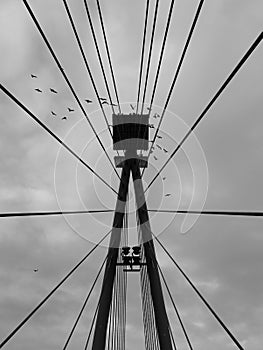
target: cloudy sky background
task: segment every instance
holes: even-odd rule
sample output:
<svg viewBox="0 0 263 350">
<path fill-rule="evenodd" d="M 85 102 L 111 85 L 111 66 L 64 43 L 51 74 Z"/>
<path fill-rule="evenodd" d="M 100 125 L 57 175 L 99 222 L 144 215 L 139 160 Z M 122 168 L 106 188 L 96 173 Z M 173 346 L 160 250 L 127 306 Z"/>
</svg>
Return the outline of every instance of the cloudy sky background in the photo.
<svg viewBox="0 0 263 350">
<path fill-rule="evenodd" d="M 192 137 L 162 174 L 168 178 L 163 182 L 159 178 L 148 192 L 148 207 L 165 209 L 188 208 L 193 198 L 192 207 L 200 210 L 207 193 L 204 208 L 210 210 L 234 210 L 261 211 L 263 207 L 262 126 L 262 98 L 263 48 L 262 43 L 211 109 Z M 263 305 L 262 236 L 263 221 L 259 218 L 201 217 L 186 234 L 181 234 L 183 216 L 152 215 L 152 229 L 160 238 L 247 350 L 260 350 L 262 342 Z M 0 212 L 23 211 L 91 209 L 114 208 L 116 198 L 110 190 L 81 166 L 1 91 L 0 166 Z M 1 219 L 0 234 L 0 338 L 4 338 L 23 318 L 110 228 L 113 214 L 98 214 L 94 216 L 10 219 Z M 108 181 L 117 189 L 118 181 L 87 123 L 83 117 L 21 1 L 15 0 L 0 0 L 0 81 L 58 135 L 62 138 Z M 184 130 L 183 121 L 190 126 L 262 30 L 263 16 L 263 5 L 261 0 L 212 0 L 205 3 L 174 92 L 162 128 L 163 141 L 159 143 L 170 151 L 181 138 Z M 78 311 L 107 251 L 103 245 L 5 347 L 10 350 L 57 349 L 62 347 Z M 120 99 L 125 112 L 130 112 L 129 104 L 136 100 L 145 1 L 101 1 Z M 61 0 L 34 0 L 30 3 L 81 100 L 88 98 L 96 100 Z M 234 345 L 190 289 L 167 257 L 156 247 L 160 262 L 195 349 L 235 349 Z M 155 111 L 160 111 L 166 98 L 198 1 L 177 0 L 155 101 Z M 127 349 L 143 348 L 140 305 L 137 275 L 131 275 L 128 282 Z M 80 34 L 100 95 L 106 95 L 82 1 L 70 0 L 69 4 Z M 161 1 L 147 97 L 149 100 L 170 1 Z M 83 348 L 99 292 L 98 286 L 69 348 Z M 113 157 L 112 145 L 97 103 L 85 106 L 109 153 Z M 170 320 L 179 350 L 187 348 L 169 300 L 165 293 Z M 156 151 L 157 161 L 153 161 L 144 178 L 145 183 L 149 182 L 166 159 L 163 153 Z M 91 0 L 89 4 L 100 45 L 102 42 L 95 1 Z M 130 244 L 136 241 L 136 231 L 130 228 Z M 209 186 L 206 194 L 205 171 L 209 172 Z M 58 96 L 49 92 L 50 86 L 58 90 Z M 70 116 L 67 112 L 67 106 L 76 109 Z M 43 94 L 36 94 L 34 88 L 42 88 Z M 61 121 L 61 115 L 68 115 L 67 122 Z M 37 74 L 38 79 L 30 79 L 31 72 Z M 51 117 L 50 110 L 56 111 L 57 117 Z M 164 199 L 164 193 L 172 193 L 171 197 Z M 106 109 L 111 124 L 111 111 Z M 193 172 L 197 177 L 193 187 Z M 134 204 L 131 190 L 131 209 Z M 154 4 L 152 0 L 151 9 L 151 20 Z M 106 72 L 110 73 L 105 59 Z M 135 223 L 131 216 L 131 226 Z"/>
</svg>

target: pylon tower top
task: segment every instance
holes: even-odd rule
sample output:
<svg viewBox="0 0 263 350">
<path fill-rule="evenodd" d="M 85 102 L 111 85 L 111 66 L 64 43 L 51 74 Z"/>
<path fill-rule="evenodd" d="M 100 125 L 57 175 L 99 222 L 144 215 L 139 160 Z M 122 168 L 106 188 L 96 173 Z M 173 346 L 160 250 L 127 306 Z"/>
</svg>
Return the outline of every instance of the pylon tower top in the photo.
<svg viewBox="0 0 263 350">
<path fill-rule="evenodd" d="M 112 114 L 113 128 L 113 149 L 119 151 L 124 151 L 125 156 L 117 156 L 114 158 L 116 167 L 123 167 L 125 159 L 131 155 L 139 159 L 139 167 L 147 167 L 147 157 L 142 156 L 142 151 L 147 151 L 149 147 L 149 114 L 141 114 L 131 113 L 129 114 Z M 140 155 L 137 154 L 137 151 L 140 151 Z"/>
</svg>

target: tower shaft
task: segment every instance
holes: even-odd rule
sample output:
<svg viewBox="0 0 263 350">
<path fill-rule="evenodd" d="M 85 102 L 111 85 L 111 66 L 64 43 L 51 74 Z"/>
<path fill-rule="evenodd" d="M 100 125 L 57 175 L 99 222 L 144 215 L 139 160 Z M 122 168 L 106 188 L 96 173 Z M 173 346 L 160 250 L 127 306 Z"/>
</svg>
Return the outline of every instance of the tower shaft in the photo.
<svg viewBox="0 0 263 350">
<path fill-rule="evenodd" d="M 95 330 L 93 341 L 92 350 L 105 350 L 106 339 L 109 314 L 112 299 L 113 289 L 116 272 L 116 265 L 117 261 L 122 229 L 128 190 L 129 184 L 130 170 L 129 166 L 125 166 L 122 170 L 121 178 L 119 187 L 117 203 L 116 202 L 115 213 L 113 223 L 113 227 L 111 235 L 103 281 L 97 317 L 96 321 Z"/>
<path fill-rule="evenodd" d="M 166 312 L 155 252 L 150 224 L 148 214 L 140 172 L 139 160 L 131 157 L 125 160 L 122 172 L 115 212 L 113 223 L 113 227 L 110 242 L 102 287 L 93 341 L 92 350 L 105 350 L 107 330 L 110 309 L 116 272 L 116 266 L 117 262 L 126 203 L 129 185 L 130 173 L 132 173 L 137 208 L 144 249 L 148 276 L 150 284 L 150 288 L 154 311 L 156 327 L 161 350 L 172 350 L 168 318 Z"/>
<path fill-rule="evenodd" d="M 168 318 L 165 307 L 162 290 L 157 261 L 152 237 L 152 233 L 145 198 L 143 186 L 142 184 L 140 170 L 138 160 L 133 162 L 132 169 L 132 174 L 134 185 L 135 195 L 140 226 L 145 255 L 148 276 L 149 278 L 151 294 L 154 309 L 155 321 L 160 347 L 161 350 L 173 350 L 170 335 Z"/>
</svg>

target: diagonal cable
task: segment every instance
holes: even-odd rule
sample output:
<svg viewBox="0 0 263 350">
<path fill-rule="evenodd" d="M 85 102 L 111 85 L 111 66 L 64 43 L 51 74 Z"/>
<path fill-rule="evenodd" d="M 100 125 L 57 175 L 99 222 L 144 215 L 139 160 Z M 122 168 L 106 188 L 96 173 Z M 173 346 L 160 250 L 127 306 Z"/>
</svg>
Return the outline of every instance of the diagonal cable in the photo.
<svg viewBox="0 0 263 350">
<path fill-rule="evenodd" d="M 151 99 L 150 104 L 150 109 L 151 111 L 152 107 L 156 91 L 157 85 L 161 67 L 164 54 L 165 50 L 166 43 L 171 21 L 175 0 L 171 0 L 167 21 L 164 35 L 161 49 L 158 63 L 157 70 L 154 83 Z"/>
<path fill-rule="evenodd" d="M 182 269 L 168 251 L 165 247 L 160 241 L 157 236 L 152 233 L 153 236 L 157 241 L 164 251 L 173 262 L 177 268 L 190 285 L 205 305 L 219 323 L 235 344 L 240 350 L 244 350 L 240 343 L 225 324 L 217 314 L 215 311 L 203 296 Z"/>
<path fill-rule="evenodd" d="M 89 342 L 92 332 L 96 318 L 98 312 L 100 300 L 97 304 L 97 306 L 94 313 L 90 328 L 87 339 L 85 345 L 85 350 L 87 350 L 87 349 Z"/>
<path fill-rule="evenodd" d="M 106 277 L 105 283 L 102 284 L 102 286 L 99 298 L 94 315 L 92 320 L 90 329 L 88 335 L 88 336 L 85 343 L 85 348 L 83 349 L 87 350 L 91 336 L 94 325 L 98 312 L 99 307 L 101 302 L 102 296 L 105 286 L 108 281 L 109 275 L 108 271 L 105 270 L 105 276 L 103 277 Z M 113 296 L 110 310 L 110 315 L 113 307 Z M 107 260 L 108 256 L 108 254 L 106 258 Z M 106 350 L 106 347 L 105 348 Z"/>
<path fill-rule="evenodd" d="M 78 268 L 95 250 L 105 239 L 111 232 L 113 230 L 111 229 L 85 256 L 75 265 L 65 277 L 61 280 L 41 302 L 26 316 L 10 334 L 2 341 L 0 345 L 0 349 L 19 331 L 32 317 L 49 299 L 61 286 Z"/>
<path fill-rule="evenodd" d="M 107 256 L 106 256 L 102 264 L 90 289 L 88 294 L 87 295 L 79 313 L 75 321 L 68 337 L 63 348 L 63 350 L 66 350 L 72 336 L 76 328 L 84 310 L 91 295 L 94 289 L 98 279 L 100 275 L 107 258 Z"/>
<path fill-rule="evenodd" d="M 27 1 L 28 0 L 22 0 L 29 14 L 36 26 L 38 30 L 46 45 L 50 52 L 65 80 L 67 84 L 82 112 L 89 124 L 100 145 L 109 161 L 114 171 L 119 178 L 120 178 L 119 174 L 115 168 L 113 163 L 106 150 L 94 127 L 89 118 L 82 104 L 66 74 L 57 57 L 47 38 L 38 21 Z"/>
<path fill-rule="evenodd" d="M 143 34 L 142 48 L 141 53 L 140 68 L 139 75 L 138 88 L 137 99 L 136 110 L 136 114 L 138 114 L 139 101 L 140 97 L 141 86 L 143 67 L 144 57 L 145 45 L 147 29 L 148 18 L 149 12 L 149 0 L 147 0 L 146 4 L 145 15 L 144 27 Z"/>
<path fill-rule="evenodd" d="M 103 20 L 102 12 L 100 6 L 99 0 L 96 0 L 99 16 L 100 22 L 104 40 L 107 56 L 110 68 L 111 75 L 115 93 L 116 99 L 118 105 L 119 113 L 121 113 L 120 103 L 119 100 L 116 82 L 114 75 L 114 73 L 111 58 L 108 44 L 107 39 L 106 32 Z"/>
<path fill-rule="evenodd" d="M 174 88 L 176 82 L 182 66 L 187 50 L 189 45 L 196 25 L 204 2 L 204 0 L 200 0 L 194 19 L 187 38 L 181 57 L 174 76 L 173 81 L 170 88 L 164 107 L 155 133 L 147 158 L 149 159 L 150 155 L 151 154 L 159 131 L 165 114 L 167 108 Z"/>
<path fill-rule="evenodd" d="M 88 6 L 87 0 L 84 0 L 84 3 L 88 20 L 92 35 L 96 50 L 99 61 L 99 62 L 103 77 L 107 93 L 110 103 L 113 115 L 115 112 L 109 86 L 104 68 L 102 59 L 96 36 L 93 24 L 92 19 Z"/>
<path fill-rule="evenodd" d="M 164 283 L 169 296 L 173 306 L 178 319 L 182 329 L 187 342 L 190 349 L 193 350 L 193 348 L 188 335 L 186 331 L 185 327 L 182 320 L 177 307 L 175 303 L 169 287 L 164 275 L 160 266 L 157 261 L 157 265 Z"/>
<path fill-rule="evenodd" d="M 162 63 L 165 50 L 166 43 L 169 30 L 174 6 L 175 0 L 172 0 L 170 4 L 169 12 L 167 20 L 167 22 L 164 35 L 158 63 L 157 70 L 154 83 L 152 94 L 150 102 L 149 111 L 153 110 L 152 109 L 154 99 L 156 91 L 158 81 L 160 73 Z M 149 153 L 147 158 L 149 159 L 154 143 L 153 145 L 153 142 L 150 148 Z M 143 177 L 146 167 L 142 170 L 142 174 L 141 177 Z M 155 138 L 156 140 L 157 135 L 157 133 Z"/>
<path fill-rule="evenodd" d="M 75 24 L 68 5 L 67 0 L 62 0 L 70 22 L 73 31 L 78 45 L 84 62 L 87 71 L 91 81 L 93 88 L 103 115 L 105 121 L 112 139 L 113 136 L 104 110 L 104 109 L 102 104 L 100 98 L 91 70 L 88 63 L 86 55 L 84 50 Z M 104 70 L 102 66 L 103 71 L 104 73 Z"/>
<path fill-rule="evenodd" d="M 143 94 L 141 112 L 141 116 L 143 113 L 143 112 L 145 101 L 147 88 L 149 75 L 151 62 L 152 52 L 153 47 L 154 39 L 155 32 L 157 19 L 158 13 L 159 4 L 159 0 L 156 0 L 155 6 L 153 23 L 149 50 L 147 64 L 145 81 Z"/>
<path fill-rule="evenodd" d="M 148 209 L 148 212 L 166 213 L 175 214 L 175 213 L 184 214 L 208 215 L 225 216 L 233 216 L 258 217 L 263 217 L 263 212 L 245 211 L 211 211 L 203 210 L 205 211 L 191 210 L 162 210 Z"/>
<path fill-rule="evenodd" d="M 174 156 L 181 147 L 186 140 L 201 121 L 208 111 L 234 77 L 241 68 L 246 61 L 257 47 L 260 43 L 263 38 L 263 33 L 262 31 L 239 62 L 219 89 L 200 115 L 180 142 L 164 164 L 153 179 L 151 181 L 147 187 L 145 191 L 146 192 L 166 166 L 169 162 Z"/>
<path fill-rule="evenodd" d="M 95 175 L 109 188 L 115 193 L 118 194 L 114 189 L 114 188 L 109 185 L 101 176 L 97 174 L 95 170 L 94 170 L 81 158 L 66 144 L 54 133 L 37 117 L 20 101 L 8 90 L 1 84 L 0 85 L 0 89 L 10 98 L 22 109 L 32 118 L 46 131 L 58 142 L 66 149 L 76 158 L 87 168 Z"/>
</svg>

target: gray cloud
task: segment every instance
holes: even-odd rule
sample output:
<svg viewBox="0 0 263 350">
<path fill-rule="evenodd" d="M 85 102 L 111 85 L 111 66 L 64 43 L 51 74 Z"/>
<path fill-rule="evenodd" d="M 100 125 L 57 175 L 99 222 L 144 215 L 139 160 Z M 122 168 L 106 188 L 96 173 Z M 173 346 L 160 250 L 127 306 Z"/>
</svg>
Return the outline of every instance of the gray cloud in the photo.
<svg viewBox="0 0 263 350">
<path fill-rule="evenodd" d="M 246 350 L 259 350 L 262 343 L 262 221 L 258 219 L 211 217 L 201 217 L 187 235 L 180 235 L 179 231 L 183 216 L 177 216 L 160 238 L 241 342 Z M 211 109 L 195 133 L 205 153 L 209 172 L 209 188 L 205 209 L 262 210 L 262 44 Z M 66 137 L 70 129 L 83 117 L 21 2 L 6 0 L 0 3 L 0 50 L 1 54 L 0 77 L 2 82 L 55 132 L 77 151 L 82 152 L 84 159 L 117 187 L 117 182 L 105 157 L 96 164 L 102 152 L 95 140 L 85 149 L 93 135 L 88 125 L 83 121 Z M 2 340 L 93 245 L 76 234 L 66 220 L 62 218 L 1 219 L 0 238 L 0 315 L 0 336 Z M 60 147 L 23 112 L 1 93 L 0 164 L 0 211 L 58 210 L 56 194 L 63 209 L 83 209 L 76 187 L 76 161 L 63 150 L 60 154 L 56 168 L 57 183 L 54 187 L 55 162 Z M 169 110 L 191 125 L 241 57 L 262 29 L 262 1 L 216 0 L 205 4 L 176 87 L 169 105 Z M 73 322 L 106 252 L 106 248 L 100 248 L 6 347 L 11 350 L 54 349 L 63 346 Z M 121 101 L 125 103 L 136 100 L 143 21 L 144 2 L 117 1 L 113 2 L 101 2 Z M 235 349 L 230 341 L 180 276 L 171 262 L 157 247 L 159 260 L 195 348 L 210 349 Z M 35 0 L 32 6 L 82 101 L 86 98 L 96 99 L 73 36 L 62 2 Z M 198 1 L 189 2 L 177 1 L 155 102 L 161 109 L 167 95 Z M 91 210 L 106 205 L 114 208 L 116 198 L 85 170 L 78 168 L 78 185 L 84 205 Z M 137 275 L 129 278 L 127 348 L 143 348 L 143 334 Z M 70 4 L 100 95 L 106 95 L 83 5 L 72 0 Z M 148 206 L 154 208 L 162 202 L 162 208 L 171 209 L 177 204 L 178 183 L 174 165 L 169 165 L 164 172 L 167 178 L 163 190 L 161 181 L 154 184 L 148 199 Z M 93 242 L 101 238 L 112 222 L 112 213 L 93 217 L 70 218 L 69 223 L 80 230 Z M 161 2 L 147 98 L 149 99 L 169 4 L 168 0 Z M 83 347 L 100 289 L 99 283 L 70 347 Z M 187 186 L 192 180 L 183 155 L 178 153 L 174 160 L 183 180 L 181 207 L 188 204 Z M 167 308 L 178 346 L 181 350 L 188 349 L 166 293 Z M 106 128 L 95 103 L 86 107 L 97 130 Z M 178 126 L 170 113 L 163 122 L 163 131 L 175 138 Z M 89 2 L 100 46 L 102 39 L 94 0 Z M 153 231 L 168 220 L 165 213 L 153 218 Z M 60 123 L 60 116 L 65 115 L 69 105 L 76 110 L 65 124 Z M 163 192 L 174 188 L 172 198 L 163 200 Z M 150 181 L 155 171 L 152 167 L 145 175 L 145 182 Z M 49 93 L 50 86 L 59 90 L 58 97 Z M 111 147 L 109 137 L 106 133 L 101 136 L 104 142 Z M 156 167 L 162 166 L 164 160 L 160 154 Z M 50 110 L 55 110 L 59 117 L 51 119 Z M 39 75 L 37 80 L 30 79 L 30 72 Z M 175 147 L 164 138 L 163 146 Z M 35 94 L 36 87 L 43 89 L 43 94 Z M 129 105 L 124 105 L 124 110 L 128 112 Z M 39 273 L 32 272 L 37 265 Z M 106 55 L 103 49 L 103 57 L 106 64 Z M 112 115 L 107 111 L 109 122 Z"/>
</svg>

